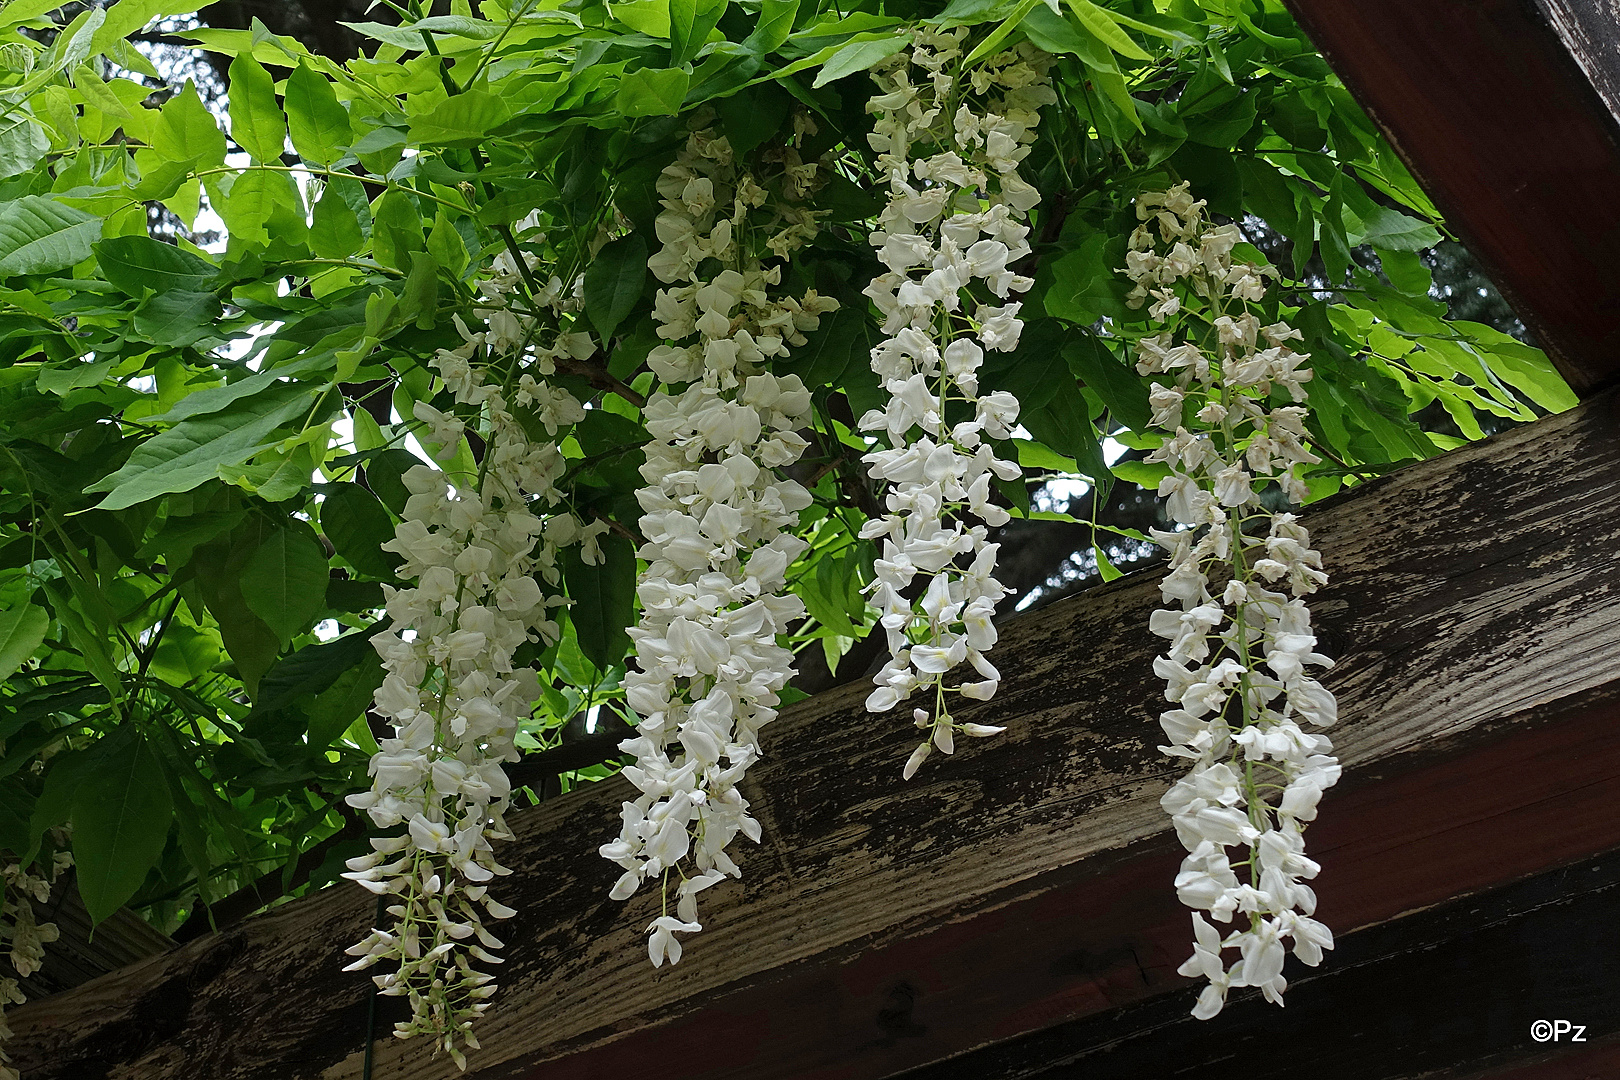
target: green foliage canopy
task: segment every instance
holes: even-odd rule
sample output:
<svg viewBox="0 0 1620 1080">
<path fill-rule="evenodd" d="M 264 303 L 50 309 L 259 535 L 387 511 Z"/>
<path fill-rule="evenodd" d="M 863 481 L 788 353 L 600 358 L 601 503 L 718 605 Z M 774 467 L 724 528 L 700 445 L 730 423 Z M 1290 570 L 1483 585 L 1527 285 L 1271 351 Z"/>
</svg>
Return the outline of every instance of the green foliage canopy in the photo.
<svg viewBox="0 0 1620 1080">
<path fill-rule="evenodd" d="M 541 749 L 599 705 L 615 711 L 634 605 L 642 403 L 651 386 L 655 180 L 697 118 L 716 125 L 741 155 L 760 154 L 808 115 L 801 155 L 830 165 L 822 234 L 784 269 L 785 284 L 837 296 L 844 306 L 785 364 L 813 390 L 816 417 L 805 480 L 817 499 L 799 523 L 811 546 L 790 576 L 812 612 L 792 642 L 837 658 L 870 629 L 871 543 L 857 538 L 870 499 L 853 422 L 881 393 L 866 360 L 877 326 L 861 290 L 877 270 L 865 224 L 877 209 L 865 71 L 904 45 L 896 31 L 920 21 L 976 27 L 979 57 L 1022 36 L 1057 56 L 1057 95 L 1024 173 L 1041 189 L 1024 345 L 984 369 L 983 385 L 1019 395 L 1027 437 L 1010 450 L 1027 474 L 1003 492 L 1017 513 L 1038 518 L 1030 493 L 1052 474 L 1154 486 L 1154 466 L 1106 460 L 1104 437 L 1146 449 L 1147 388 L 1129 359 L 1145 317 L 1125 304 L 1124 251 L 1135 193 L 1187 179 L 1214 212 L 1282 238 L 1274 313 L 1302 329 L 1313 357 L 1312 436 L 1328 462 L 1311 479 L 1314 498 L 1482 434 L 1481 416 L 1519 422 L 1574 402 L 1541 353 L 1483 324 L 1447 320 L 1418 253 L 1442 237 L 1436 209 L 1276 0 L 839 0 L 454 0 L 448 15 L 385 2 L 392 20 L 355 24 L 375 49 L 343 65 L 264 29 L 191 31 L 193 46 L 230 57 L 227 126 L 190 85 L 171 87 L 127 38 L 158 17 L 192 10 L 187 0 L 124 0 L 56 22 L 52 0 L 16 0 L 0 9 L 0 731 L 0 845 L 31 858 L 50 828 L 71 821 L 86 903 L 97 920 L 130 902 L 164 925 L 266 873 L 288 889 L 301 854 L 338 832 L 376 746 L 365 712 L 381 671 L 367 640 L 397 562 L 381 549 L 403 507 L 417 402 L 453 407 L 424 361 L 459 340 L 453 317 L 474 321 L 475 279 L 497 254 L 521 249 L 583 288 L 585 330 L 598 350 L 558 376 L 591 410 L 561 443 L 572 464 L 561 485 L 575 514 L 612 523 L 602 566 L 565 565 L 573 608 L 560 645 L 532 655 L 546 686 L 520 742 Z M 216 251 L 152 230 L 157 205 L 190 230 L 210 207 L 228 234 Z M 458 447 L 426 447 L 471 472 L 482 447 L 475 425 Z M 359 841 L 332 846 L 311 882 L 328 881 Z"/>
</svg>

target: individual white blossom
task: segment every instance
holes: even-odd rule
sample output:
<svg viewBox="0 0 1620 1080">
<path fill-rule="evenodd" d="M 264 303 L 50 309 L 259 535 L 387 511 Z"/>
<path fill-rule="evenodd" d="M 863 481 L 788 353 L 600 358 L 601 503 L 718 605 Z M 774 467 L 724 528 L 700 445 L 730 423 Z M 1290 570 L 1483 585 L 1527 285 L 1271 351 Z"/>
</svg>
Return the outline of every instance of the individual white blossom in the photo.
<svg viewBox="0 0 1620 1080">
<path fill-rule="evenodd" d="M 781 263 L 766 265 L 814 235 L 814 216 L 797 203 L 815 184 L 815 171 L 789 145 L 765 156 L 774 168 L 763 183 L 741 165 L 724 138 L 699 129 L 657 182 L 663 208 L 655 226 L 663 245 L 649 265 L 661 282 L 654 313 L 664 343 L 647 360 L 662 384 L 642 410 L 649 437 L 640 491 L 643 573 L 637 588 L 643 616 L 632 632 L 637 664 L 623 680 L 627 701 L 641 717 L 636 735 L 620 745 L 637 760 L 623 772 L 641 794 L 623 805 L 621 836 L 599 850 L 624 870 L 610 896 L 624 900 L 646 879 L 662 883 L 665 910 L 647 929 L 653 966 L 679 961 L 682 948 L 674 934 L 699 932 L 696 894 L 741 870 L 726 849 L 739 833 L 757 842 L 762 834 L 738 785 L 759 752 L 759 728 L 776 717 L 780 691 L 793 675 L 792 653 L 775 640 L 805 613 L 802 601 L 786 592 L 786 571 L 807 545 L 792 532 L 811 498 L 804 488 L 778 471 L 798 460 L 807 444 L 796 430 L 807 425 L 811 397 L 797 375 L 776 376 L 761 369 L 781 361 L 838 303 L 810 292 L 798 299 L 772 294 L 780 282 Z"/>
<path fill-rule="evenodd" d="M 473 965 L 497 964 L 501 942 L 484 923 L 515 914 L 489 893 L 492 881 L 510 872 L 497 861 L 491 842 L 510 838 L 504 818 L 512 790 L 501 764 L 520 757 L 513 738 L 542 690 L 535 670 L 514 663 L 514 654 L 526 641 L 556 642 L 560 545 L 581 541 L 588 559 L 604 523 L 585 526 L 557 507 L 564 463 L 554 436 L 586 415 L 575 397 L 547 380 L 560 357 L 590 355 L 585 335 L 558 329 L 579 305 L 555 277 L 530 302 L 550 310 L 545 320 L 516 312 L 507 300 L 521 279 L 505 253 L 480 286 L 482 326 L 475 332 L 457 319 L 464 345 L 438 353 L 430 362 L 456 403 L 452 414 L 419 401 L 414 410 L 426 437 L 452 456 L 468 422 L 480 424 L 486 447 L 476 475 L 450 474 L 424 462 L 402 477 L 411 494 L 394 538 L 383 546 L 403 558 L 400 576 L 416 583 L 400 590 L 384 586 L 390 626 L 372 638 L 386 672 L 374 706 L 395 727 L 371 761 L 372 789 L 347 798 L 390 835 L 372 840 L 373 854 L 350 860 L 348 878 L 390 901 L 391 927 L 375 929 L 352 949 L 350 971 L 390 960 L 398 969 L 374 977 L 383 994 L 407 997 L 413 1015 L 395 1028 L 400 1038 L 427 1032 L 462 1066 L 462 1046 L 478 1047 L 470 1027 L 495 991 L 494 977 Z M 554 438 L 534 441 L 527 432 L 538 427 Z"/>
<path fill-rule="evenodd" d="M 1169 330 L 1139 340 L 1137 371 L 1165 379 L 1152 384 L 1153 421 L 1168 437 L 1148 459 L 1169 466 L 1159 490 L 1180 529 L 1152 535 L 1171 555 L 1161 591 L 1168 608 L 1153 613 L 1149 628 L 1170 645 L 1153 665 L 1173 706 L 1159 718 L 1169 742 L 1160 751 L 1187 761 L 1190 771 L 1160 800 L 1188 854 L 1174 883 L 1180 899 L 1194 910 L 1195 951 L 1179 973 L 1208 980 L 1192 1014 L 1204 1020 L 1221 1011 L 1229 988 L 1251 986 L 1279 1005 L 1287 984 L 1282 972 L 1287 949 L 1313 967 L 1334 943 L 1329 928 L 1312 918 L 1317 898 L 1308 884 L 1320 867 L 1305 855 L 1303 836 L 1323 791 L 1338 781 L 1340 769 L 1328 738 L 1309 729 L 1331 725 L 1337 716 L 1335 697 L 1308 672 L 1332 663 L 1318 652 L 1305 597 L 1327 580 L 1306 530 L 1293 514 L 1267 509 L 1260 494 L 1271 483 L 1294 503 L 1308 495 L 1299 471 L 1320 460 L 1304 446 L 1306 356 L 1290 347 L 1302 335 L 1282 321 L 1263 326 L 1250 306 L 1261 299 L 1272 268 L 1232 262 L 1231 251 L 1242 236 L 1235 225 L 1212 226 L 1183 183 L 1167 191 L 1140 195 L 1125 271 L 1135 284 L 1130 298 L 1157 322 L 1179 315 L 1205 331 L 1179 343 Z M 1225 935 L 1207 920 L 1236 926 Z"/>
<path fill-rule="evenodd" d="M 1021 303 L 1013 298 L 1034 284 L 1013 269 L 1029 252 L 1027 214 L 1040 197 L 1017 171 L 1034 140 L 1039 108 L 1056 100 L 1045 76 L 1051 59 L 1026 42 L 963 73 L 964 28 L 941 31 L 915 30 L 910 47 L 872 69 L 878 91 L 866 108 L 877 116 L 869 140 L 888 185 L 888 201 L 869 239 L 885 269 L 865 290 L 883 316 L 886 339 L 872 350 L 871 362 L 886 391 L 885 405 L 859 418 L 860 429 L 879 434 L 888 444 L 865 455 L 870 475 L 884 484 L 886 514 L 865 524 L 860 536 L 882 542 L 870 591 L 889 642 L 890 659 L 878 674 L 866 707 L 885 712 L 919 691 L 933 691 L 933 709 L 914 709 L 914 721 L 927 733 L 903 768 L 908 779 L 934 749 L 952 754 L 956 732 L 983 736 L 1001 730 L 955 722 L 945 699 L 948 692 L 983 701 L 994 695 L 1001 676 L 986 656 L 998 638 L 992 615 L 1007 590 L 994 576 L 998 545 L 988 542 L 988 528 L 1006 524 L 1010 515 L 992 499 L 993 481 L 1020 479 L 1019 465 L 996 457 L 989 439 L 1008 439 L 1017 423 L 1019 402 L 1006 391 L 981 392 L 977 378 L 987 350 L 1011 352 L 1019 342 Z M 975 674 L 948 687 L 946 675 L 966 662 Z M 907 597 L 922 582 L 917 602 Z"/>
</svg>

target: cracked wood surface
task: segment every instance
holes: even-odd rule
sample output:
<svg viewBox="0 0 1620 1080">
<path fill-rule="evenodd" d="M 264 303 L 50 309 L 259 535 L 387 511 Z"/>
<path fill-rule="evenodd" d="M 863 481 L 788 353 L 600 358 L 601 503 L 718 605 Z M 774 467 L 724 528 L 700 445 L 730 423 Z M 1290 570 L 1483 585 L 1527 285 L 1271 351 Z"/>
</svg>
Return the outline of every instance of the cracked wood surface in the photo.
<svg viewBox="0 0 1620 1080">
<path fill-rule="evenodd" d="M 500 897 L 521 913 L 500 928 L 507 960 L 469 1072 L 484 1078 L 620 1078 L 663 1073 L 679 1059 L 683 1078 L 880 1077 L 1187 985 L 1173 974 L 1191 932 L 1169 886 L 1178 852 L 1157 800 L 1177 770 L 1156 753 L 1161 687 L 1149 668 L 1158 641 L 1145 631 L 1159 571 L 1150 569 L 1007 623 L 995 656 L 1006 677 L 997 699 L 962 710 L 962 720 L 1012 725 L 998 739 L 966 740 L 953 759 L 931 758 L 910 784 L 898 772 L 915 739 L 904 712 L 866 717 L 863 684 L 843 686 L 792 707 L 771 727 L 747 792 L 765 825 L 765 843 L 745 851 L 745 879 L 705 893 L 704 927 L 676 968 L 650 969 L 641 937 L 659 902 L 650 889 L 621 904 L 605 898 L 617 871 L 594 852 L 613 833 L 628 784 L 614 779 L 515 815 Z M 1396 473 L 1315 507 L 1306 517 L 1334 580 L 1312 603 L 1343 717 L 1334 734 L 1347 778 L 1325 798 L 1311 846 L 1323 859 L 1323 917 L 1342 933 L 1620 845 L 1615 818 L 1560 799 L 1606 797 L 1620 775 L 1596 709 L 1620 699 L 1620 424 L 1611 395 L 1564 414 Z M 362 935 L 374 907 L 368 893 L 333 888 L 12 1013 L 12 1053 L 28 1080 L 350 1080 L 360 1075 L 369 981 L 340 973 L 341 950 Z M 377 1044 L 376 1080 L 433 1080 L 458 1074 L 425 1043 L 384 1037 Z M 1434 798 L 1430 818 L 1411 825 L 1412 807 L 1440 789 L 1463 799 Z M 1546 791 L 1514 782 L 1526 752 Z M 1501 835 L 1499 850 L 1479 849 L 1480 829 Z M 1558 768 L 1590 773 L 1562 782 Z M 1533 819 L 1538 836 L 1513 831 Z"/>
</svg>

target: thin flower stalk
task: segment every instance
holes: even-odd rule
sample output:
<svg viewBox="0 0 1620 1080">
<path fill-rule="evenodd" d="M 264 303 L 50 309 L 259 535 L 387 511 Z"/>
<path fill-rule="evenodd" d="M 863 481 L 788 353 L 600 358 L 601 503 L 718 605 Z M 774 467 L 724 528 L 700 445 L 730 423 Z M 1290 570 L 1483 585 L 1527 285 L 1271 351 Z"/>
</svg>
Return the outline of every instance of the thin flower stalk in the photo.
<svg viewBox="0 0 1620 1080">
<path fill-rule="evenodd" d="M 1271 509 L 1262 497 L 1271 486 L 1295 504 L 1308 496 L 1301 470 L 1320 461 L 1305 446 L 1307 355 L 1292 348 L 1302 334 L 1281 320 L 1263 325 L 1257 313 L 1273 270 L 1231 256 L 1242 235 L 1235 225 L 1212 225 L 1184 185 L 1141 195 L 1127 257 L 1133 304 L 1149 303 L 1150 320 L 1177 325 L 1138 341 L 1138 372 L 1163 378 L 1151 384 L 1152 421 L 1167 437 L 1148 459 L 1170 470 L 1158 489 L 1179 529 L 1151 533 L 1171 558 L 1161 589 L 1167 608 L 1154 613 L 1149 628 L 1171 645 L 1153 664 L 1173 707 L 1159 717 L 1170 743 L 1161 752 L 1186 761 L 1190 770 L 1160 800 L 1188 853 L 1174 882 L 1180 899 L 1194 910 L 1195 951 L 1179 972 L 1208 980 L 1192 1013 L 1203 1020 L 1219 1013 L 1232 987 L 1255 987 L 1278 1005 L 1288 985 L 1282 973 L 1287 950 L 1312 967 L 1334 946 L 1330 929 L 1312 917 L 1317 901 L 1310 885 L 1320 866 L 1305 855 L 1304 834 L 1322 795 L 1341 775 L 1329 738 L 1308 729 L 1327 727 L 1338 717 L 1334 696 L 1309 672 L 1332 664 L 1317 648 L 1305 597 L 1327 581 L 1305 528 L 1294 514 Z M 1223 934 L 1209 920 L 1234 927 Z"/>
</svg>

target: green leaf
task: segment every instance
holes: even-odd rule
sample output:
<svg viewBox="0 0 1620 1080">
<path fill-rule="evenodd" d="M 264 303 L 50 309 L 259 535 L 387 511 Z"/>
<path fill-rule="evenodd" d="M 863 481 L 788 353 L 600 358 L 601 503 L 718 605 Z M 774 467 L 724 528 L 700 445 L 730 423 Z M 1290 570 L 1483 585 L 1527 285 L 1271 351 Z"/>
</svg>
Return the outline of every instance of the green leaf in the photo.
<svg viewBox="0 0 1620 1080">
<path fill-rule="evenodd" d="M 216 386 L 208 386 L 188 393 L 166 412 L 146 418 L 144 422 L 150 424 L 164 423 L 175 424 L 188 418 L 219 412 L 244 399 L 253 397 L 266 390 L 284 385 L 285 381 L 317 371 L 331 370 L 332 358 L 328 356 L 306 354 L 296 359 L 273 367 L 267 367 L 247 377 Z"/>
<path fill-rule="evenodd" d="M 383 621 L 329 641 L 307 645 L 288 656 L 281 658 L 262 680 L 254 710 L 264 712 L 287 708 L 305 695 L 322 693 L 337 683 L 343 674 L 364 663 L 367 657 L 377 656 L 369 638 L 383 626 Z"/>
<path fill-rule="evenodd" d="M 989 55 L 998 49 L 1002 43 L 1022 22 L 1041 0 L 1021 0 L 1006 19 L 1002 22 L 973 49 L 963 62 L 965 67 L 971 67 L 984 57 Z"/>
<path fill-rule="evenodd" d="M 888 35 L 876 40 L 864 40 L 851 42 L 831 54 L 816 76 L 811 88 L 818 88 L 837 80 L 868 69 L 886 58 L 899 52 L 910 44 L 908 36 Z"/>
<path fill-rule="evenodd" d="M 102 220 L 44 196 L 25 195 L 0 204 L 0 278 L 13 275 L 48 273 L 67 269 L 91 256 L 93 243 L 101 236 Z"/>
<path fill-rule="evenodd" d="M 216 413 L 184 421 L 141 444 L 122 468 L 90 486 L 87 490 L 111 492 L 98 506 L 107 510 L 122 509 L 161 495 L 190 490 L 215 477 L 220 466 L 237 464 L 252 456 L 270 434 L 285 423 L 308 416 L 312 403 L 309 390 L 292 384 L 279 383 L 259 395 Z"/>
<path fill-rule="evenodd" d="M 276 99 L 273 78 L 249 53 L 235 57 L 229 68 L 229 110 L 232 138 L 259 163 L 278 163 L 284 150 L 287 132 L 286 119 Z"/>
<path fill-rule="evenodd" d="M 172 291 L 203 292 L 218 275 L 218 268 L 207 260 L 174 244 L 165 243 L 145 235 L 107 237 L 94 246 L 101 276 L 127 295 L 139 298 L 150 292 L 161 294 Z"/>
<path fill-rule="evenodd" d="M 201 593 L 208 612 L 218 624 L 222 641 L 249 695 L 257 695 L 261 677 L 275 664 L 279 650 L 278 637 L 248 608 L 241 591 L 241 575 L 243 566 L 257 545 L 258 531 L 264 527 L 263 519 L 249 519 L 229 537 L 214 541 L 198 549 L 192 561 Z"/>
<path fill-rule="evenodd" d="M 39 123 L 26 114 L 19 113 L 9 117 L 0 118 L 0 178 L 15 176 L 32 170 L 51 148 L 50 141 Z"/>
<path fill-rule="evenodd" d="M 358 252 L 364 244 L 364 233 L 355 210 L 336 183 L 329 182 L 314 206 L 309 238 L 312 250 L 322 258 L 345 259 Z"/>
<path fill-rule="evenodd" d="M 194 0 L 120 0 L 117 4 L 107 7 L 105 21 L 94 31 L 92 46 L 97 51 L 109 50 L 117 39 L 125 38 L 142 29 L 155 19 L 170 15 L 191 13 L 198 8 Z"/>
<path fill-rule="evenodd" d="M 1380 207 L 1376 213 L 1363 221 L 1361 234 L 1353 242 L 1401 252 L 1415 252 L 1438 244 L 1442 236 L 1433 226 L 1389 208 Z"/>
<path fill-rule="evenodd" d="M 1143 431 L 1148 426 L 1151 414 L 1148 389 L 1127 363 L 1123 363 L 1104 343 L 1087 333 L 1066 346 L 1063 354 L 1071 372 L 1085 383 L 1103 402 L 1114 418 L 1134 431 Z"/>
<path fill-rule="evenodd" d="M 1152 60 L 1151 55 L 1138 45 L 1110 18 L 1109 13 L 1088 0 L 1066 0 L 1069 7 L 1081 24 L 1091 35 L 1117 53 L 1131 59 L 1146 61 Z"/>
<path fill-rule="evenodd" d="M 443 15 L 424 18 L 412 24 L 411 28 L 420 33 L 444 34 L 475 40 L 492 40 L 502 36 L 503 27 L 487 20 L 474 18 L 463 15 Z"/>
<path fill-rule="evenodd" d="M 325 749 L 346 731 L 356 718 L 363 716 L 372 703 L 375 692 L 381 685 L 385 675 L 380 659 L 373 650 L 368 650 L 369 655 L 363 658 L 360 663 L 341 674 L 331 686 L 317 696 L 309 709 L 308 744 L 313 749 Z"/>
<path fill-rule="evenodd" d="M 397 555 L 382 550 L 381 545 L 394 538 L 394 527 L 389 514 L 374 494 L 357 484 L 345 483 L 329 487 L 320 507 L 321 530 L 339 554 L 363 575 L 393 580 L 399 560 Z"/>
<path fill-rule="evenodd" d="M 32 844 L 31 823 L 36 800 L 15 776 L 0 779 L 0 847 L 20 856 Z"/>
<path fill-rule="evenodd" d="M 439 288 L 438 264 L 428 251 L 412 251 L 410 255 L 412 264 L 401 292 L 398 314 L 401 319 L 412 321 L 418 329 L 431 330 L 436 323 Z"/>
<path fill-rule="evenodd" d="M 137 737 L 129 753 L 99 755 L 93 772 L 78 785 L 73 806 L 73 843 L 79 892 L 94 925 L 104 921 L 134 895 L 164 850 L 172 817 L 173 804 L 162 769 L 144 740 Z"/>
<path fill-rule="evenodd" d="M 620 81 L 617 97 L 617 107 L 623 115 L 629 117 L 678 114 L 690 84 L 690 76 L 683 70 L 642 68 L 625 74 Z"/>
<path fill-rule="evenodd" d="M 120 362 L 120 357 L 110 357 L 104 360 L 87 364 L 75 363 L 59 368 L 42 368 L 35 383 L 41 391 L 63 395 L 81 387 L 97 385 L 105 380 L 113 367 Z"/>
<path fill-rule="evenodd" d="M 605 347 L 615 330 L 640 299 L 647 274 L 647 247 L 642 235 L 633 234 L 610 242 L 601 249 L 585 272 L 583 302 L 592 324 L 597 330 Z"/>
<path fill-rule="evenodd" d="M 842 388 L 852 363 L 866 369 L 870 360 L 870 350 L 879 340 L 863 306 L 846 305 L 822 319 L 819 328 L 810 334 L 807 344 L 795 351 L 795 370 L 809 388 L 829 387 Z"/>
<path fill-rule="evenodd" d="M 241 581 L 242 594 L 248 608 L 276 633 L 284 649 L 294 635 L 304 631 L 324 607 L 326 586 L 329 576 L 326 556 L 308 526 L 301 523 L 299 528 L 281 527 L 261 544 L 244 566 Z"/>
<path fill-rule="evenodd" d="M 792 32 L 793 24 L 799 8 L 799 0 L 764 0 L 755 29 L 742 43 L 743 48 L 758 56 L 764 56 L 781 46 Z"/>
<path fill-rule="evenodd" d="M 185 347 L 216 333 L 214 323 L 222 313 L 221 301 L 210 292 L 173 291 L 152 297 L 140 306 L 132 322 L 134 332 L 151 343 L 175 347 Z"/>
<path fill-rule="evenodd" d="M 628 0 L 628 2 L 614 3 L 611 7 L 612 18 L 641 33 L 657 38 L 668 38 L 670 33 L 670 17 L 668 0 Z"/>
<path fill-rule="evenodd" d="M 366 485 L 390 511 L 401 518 L 410 493 L 402 481 L 403 474 L 411 468 L 424 462 L 409 451 L 401 448 L 387 449 L 372 457 L 365 465 L 365 477 Z"/>
<path fill-rule="evenodd" d="M 1082 473 L 1105 489 L 1111 474 L 1102 452 L 1095 428 L 1088 414 L 1084 397 L 1073 379 L 1056 379 L 1056 391 L 1046 406 L 1021 413 L 1020 421 L 1037 439 L 1051 449 L 1076 460 Z"/>
<path fill-rule="evenodd" d="M 1538 405 L 1552 412 L 1562 412 L 1578 405 L 1578 398 L 1541 350 L 1514 342 L 1478 345 L 1489 368 L 1506 382 Z"/>
<path fill-rule="evenodd" d="M 1395 289 L 1407 295 L 1427 297 L 1432 284 L 1432 274 L 1418 253 L 1379 249 L 1378 254 L 1381 267 Z"/>
<path fill-rule="evenodd" d="M 501 98 L 480 90 L 470 90 L 444 100 L 430 112 L 410 119 L 410 138 L 417 144 L 439 144 L 477 141 L 512 117 L 511 107 Z"/>
<path fill-rule="evenodd" d="M 670 67 L 679 67 L 691 61 L 703 46 L 727 7 L 727 0 L 669 0 L 671 53 Z"/>
<path fill-rule="evenodd" d="M 211 200 L 232 236 L 260 245 L 268 244 L 273 235 L 280 239 L 297 240 L 305 228 L 297 185 L 287 173 L 256 168 L 251 168 L 239 174 L 210 178 L 209 185 Z"/>
<path fill-rule="evenodd" d="M 1052 282 L 1041 298 L 1048 313 L 1081 326 L 1089 326 L 1102 316 L 1122 320 L 1131 318 L 1134 314 L 1124 301 L 1131 287 L 1119 268 L 1124 266 L 1124 237 L 1112 237 L 1102 232 L 1095 232 L 1085 237 L 1078 248 L 1050 263 Z"/>
<path fill-rule="evenodd" d="M 0 610 L 0 679 L 7 678 L 21 667 L 42 644 L 49 625 L 49 615 L 43 608 L 32 605 L 25 605 L 6 610 Z"/>
<path fill-rule="evenodd" d="M 172 165 L 180 165 L 183 171 L 190 167 L 209 168 L 223 166 L 226 154 L 226 137 L 220 130 L 216 120 L 201 100 L 194 85 L 188 82 L 181 92 L 169 100 L 161 109 L 158 121 L 150 126 L 151 147 L 161 159 Z"/>
<path fill-rule="evenodd" d="M 348 112 L 338 100 L 331 83 L 322 75 L 306 64 L 300 63 L 287 80 L 284 97 L 290 133 L 295 148 L 306 161 L 328 166 L 340 157 L 351 141 L 352 133 Z"/>
<path fill-rule="evenodd" d="M 582 653 L 599 669 L 605 671 L 622 662 L 631 644 L 626 629 L 633 622 L 636 575 L 635 549 L 629 540 L 617 534 L 609 533 L 600 539 L 602 561 L 594 566 L 584 564 L 578 545 L 569 545 L 562 553 L 564 574 L 572 604 L 569 610 Z"/>
<path fill-rule="evenodd" d="M 398 188 L 391 188 L 379 197 L 372 208 L 374 216 L 372 238 L 374 253 L 379 261 L 406 273 L 411 268 L 410 251 L 425 250 L 425 236 L 420 212 L 411 197 Z"/>
<path fill-rule="evenodd" d="M 65 751 L 52 757 L 30 819 L 29 835 L 24 848 L 16 853 L 25 862 L 31 861 L 38 851 L 40 838 L 50 828 L 62 825 L 71 820 L 75 798 L 80 784 L 94 770 L 101 748 L 113 743 L 118 738 L 117 734 L 85 751 Z"/>
<path fill-rule="evenodd" d="M 59 583 L 48 583 L 42 587 L 51 604 L 52 612 L 71 647 L 78 651 L 90 673 L 104 686 L 114 699 L 123 699 L 124 691 L 121 673 L 108 648 L 110 628 L 104 620 L 101 625 L 92 626 L 74 605 L 66 589 L 61 588 Z M 87 591 L 74 575 L 66 579 L 81 596 Z"/>
</svg>

